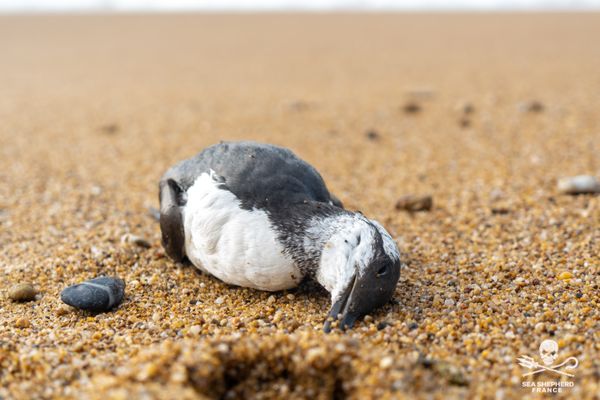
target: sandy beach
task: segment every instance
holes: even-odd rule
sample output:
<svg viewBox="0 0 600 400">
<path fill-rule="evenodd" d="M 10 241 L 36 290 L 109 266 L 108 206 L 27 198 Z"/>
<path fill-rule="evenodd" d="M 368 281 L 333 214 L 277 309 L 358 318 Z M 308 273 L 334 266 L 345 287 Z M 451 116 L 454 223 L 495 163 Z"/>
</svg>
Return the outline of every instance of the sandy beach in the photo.
<svg viewBox="0 0 600 400">
<path fill-rule="evenodd" d="M 581 174 L 600 175 L 600 14 L 552 14 L 142 15 L 0 16 L 0 399 L 48 398 L 173 398 L 490 398 L 545 397 L 522 382 L 569 381 L 556 398 L 592 398 L 600 393 L 600 195 L 564 195 L 557 191 L 557 179 Z M 158 207 L 158 179 L 169 166 L 218 141 L 244 139 L 284 145 L 319 169 L 329 188 L 347 206 L 383 223 L 398 243 L 404 264 L 394 300 L 347 332 L 322 333 L 322 324 L 330 303 L 327 292 L 312 282 L 290 291 L 271 293 L 229 286 L 167 258 L 160 244 L 160 231 L 148 208 Z M 94 315 L 67 307 L 59 300 L 62 288 L 101 275 L 119 276 L 126 282 L 126 299 L 115 311 Z M 557 363 L 574 356 L 579 362 L 572 379 L 545 371 L 528 380 L 516 359 L 524 354 L 539 360 L 539 344 L 549 338 L 559 344 Z M 395 209 L 400 196 L 432 195 L 432 210 L 412 213 Z M 11 286 L 30 282 L 38 291 L 35 301 L 18 303 L 7 298 Z M 121 242 L 124 234 L 138 235 L 150 242 L 150 249 Z"/>
</svg>

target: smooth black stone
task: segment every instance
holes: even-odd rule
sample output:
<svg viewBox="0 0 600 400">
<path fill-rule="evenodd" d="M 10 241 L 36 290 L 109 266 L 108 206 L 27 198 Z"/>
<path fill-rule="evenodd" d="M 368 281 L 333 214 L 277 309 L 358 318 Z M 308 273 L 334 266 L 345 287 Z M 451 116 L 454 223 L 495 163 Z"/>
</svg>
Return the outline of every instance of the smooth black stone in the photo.
<svg viewBox="0 0 600 400">
<path fill-rule="evenodd" d="M 125 285 L 124 281 L 118 278 L 112 277 L 99 277 L 84 282 L 80 284 L 73 285 L 66 288 L 61 292 L 61 300 L 65 303 L 79 309 L 95 312 L 107 311 L 114 307 L 118 306 L 122 301 L 124 297 Z M 95 286 L 93 285 L 100 285 L 108 290 Z M 112 294 L 112 302 L 109 294 L 107 290 Z"/>
</svg>

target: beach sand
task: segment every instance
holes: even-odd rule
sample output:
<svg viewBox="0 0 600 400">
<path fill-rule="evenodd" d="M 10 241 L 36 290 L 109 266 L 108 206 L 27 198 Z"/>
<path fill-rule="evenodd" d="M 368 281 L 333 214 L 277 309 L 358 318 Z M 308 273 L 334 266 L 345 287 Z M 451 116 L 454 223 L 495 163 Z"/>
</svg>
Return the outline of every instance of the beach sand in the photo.
<svg viewBox="0 0 600 400">
<path fill-rule="evenodd" d="M 579 174 L 600 175 L 600 20 L 600 14 L 522 14 L 274 15 L 2 16 L 0 24 L 0 398 L 318 398 L 437 398 L 538 396 L 522 386 L 526 370 L 515 359 L 525 354 L 540 362 L 538 347 L 545 338 L 559 342 L 558 362 L 575 356 L 579 363 L 571 379 L 545 371 L 529 381 L 574 381 L 557 396 L 589 398 L 600 393 L 600 306 L 599 302 L 600 196 L 558 194 L 556 179 Z M 248 139 L 286 146 L 316 167 L 343 204 L 385 224 L 401 248 L 404 265 L 393 301 L 348 332 L 322 333 L 322 323 L 329 306 L 328 293 L 314 284 L 275 294 L 229 286 L 164 257 L 158 224 L 149 216 L 148 207 L 158 207 L 157 186 L 161 174 L 172 164 L 217 141 Z M 60 291 L 67 286 L 106 273 L 126 280 L 126 299 L 115 311 L 92 316 L 61 304 Z M 395 209 L 396 200 L 407 194 L 433 196 L 432 211 L 409 213 Z M 30 282 L 40 291 L 35 301 L 16 304 L 5 297 L 13 285 Z M 127 232 L 148 239 L 150 249 L 120 242 Z"/>
</svg>

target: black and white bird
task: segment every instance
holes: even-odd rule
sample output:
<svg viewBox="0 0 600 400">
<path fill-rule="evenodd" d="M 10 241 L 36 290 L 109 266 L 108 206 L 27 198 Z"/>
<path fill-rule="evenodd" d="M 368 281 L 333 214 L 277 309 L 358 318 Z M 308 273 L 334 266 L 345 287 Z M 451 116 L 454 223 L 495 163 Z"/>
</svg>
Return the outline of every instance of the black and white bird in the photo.
<svg viewBox="0 0 600 400">
<path fill-rule="evenodd" d="M 389 301 L 393 294 L 400 275 L 400 253 L 391 236 L 378 222 L 368 219 L 359 212 L 346 211 L 338 199 L 330 194 L 320 174 L 310 165 L 285 148 L 252 142 L 225 142 L 207 148 L 195 156 L 176 164 L 164 174 L 160 182 L 160 223 L 163 245 L 168 256 L 178 262 L 186 257 L 197 268 L 229 284 L 269 291 L 276 291 L 296 287 L 304 277 L 316 279 L 331 295 L 332 306 L 325 324 L 325 332 L 331 329 L 331 320 L 339 319 L 340 328 L 351 328 L 356 320 Z"/>
</svg>

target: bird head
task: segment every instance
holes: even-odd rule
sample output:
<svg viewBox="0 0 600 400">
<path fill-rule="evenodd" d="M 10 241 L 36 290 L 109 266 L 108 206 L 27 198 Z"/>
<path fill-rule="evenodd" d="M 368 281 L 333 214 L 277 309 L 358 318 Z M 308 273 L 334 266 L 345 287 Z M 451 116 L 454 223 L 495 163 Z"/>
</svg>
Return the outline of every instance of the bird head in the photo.
<svg viewBox="0 0 600 400">
<path fill-rule="evenodd" d="M 329 333 L 332 320 L 339 320 L 339 327 L 343 329 L 352 328 L 356 320 L 382 306 L 390 300 L 394 293 L 400 274 L 400 256 L 398 248 L 389 234 L 380 224 L 375 221 L 369 220 L 360 214 L 356 214 L 351 218 L 346 218 L 336 222 L 334 232 L 330 239 L 324 245 L 317 274 L 317 279 L 331 294 L 332 305 L 325 323 L 324 330 Z"/>
</svg>

